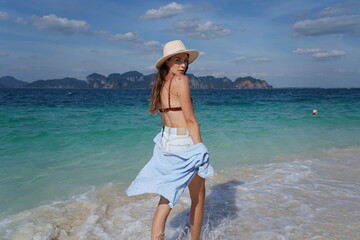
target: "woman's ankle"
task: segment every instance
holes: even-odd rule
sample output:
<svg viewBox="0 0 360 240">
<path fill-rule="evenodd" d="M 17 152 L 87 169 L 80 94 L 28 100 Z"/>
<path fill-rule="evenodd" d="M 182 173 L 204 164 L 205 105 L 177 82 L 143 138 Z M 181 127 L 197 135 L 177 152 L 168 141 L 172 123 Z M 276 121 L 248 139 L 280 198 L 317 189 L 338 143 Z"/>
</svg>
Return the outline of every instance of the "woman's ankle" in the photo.
<svg viewBox="0 0 360 240">
<path fill-rule="evenodd" d="M 151 240 L 164 240 L 165 239 L 165 235 L 164 232 L 160 233 L 159 235 L 155 235 Z"/>
</svg>

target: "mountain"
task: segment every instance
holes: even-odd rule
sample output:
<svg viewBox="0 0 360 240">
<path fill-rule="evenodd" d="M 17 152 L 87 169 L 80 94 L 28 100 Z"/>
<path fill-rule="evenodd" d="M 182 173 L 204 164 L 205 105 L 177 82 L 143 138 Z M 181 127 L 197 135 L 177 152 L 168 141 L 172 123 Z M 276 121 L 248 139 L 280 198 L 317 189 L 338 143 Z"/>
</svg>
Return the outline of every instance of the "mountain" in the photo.
<svg viewBox="0 0 360 240">
<path fill-rule="evenodd" d="M 85 81 L 76 79 L 77 78 L 71 78 L 67 77 L 67 78 L 60 79 L 42 80 L 38 80 L 28 84 L 24 87 L 29 88 L 88 88 L 88 87 Z"/>
<path fill-rule="evenodd" d="M 143 74 L 136 71 L 131 71 L 122 74 L 116 73 L 111 74 L 107 77 L 101 74 L 95 73 L 88 75 L 86 79 L 86 83 L 92 88 L 96 88 L 117 89 L 121 88 L 142 89 L 150 88 L 149 87 L 155 75 L 152 74 L 145 76 Z"/>
<path fill-rule="evenodd" d="M 93 73 L 87 76 L 85 81 L 67 77 L 62 79 L 38 80 L 31 83 L 26 83 L 9 76 L 1 78 L 0 79 L 7 79 L 7 81 L 0 82 L 4 87 L 13 86 L 29 88 L 77 88 L 84 89 L 82 88 L 95 89 L 149 89 L 154 78 L 155 78 L 155 74 L 143 75 L 142 73 L 135 71 L 130 71 L 122 74 L 118 73 L 113 73 L 107 76 L 102 75 L 97 73 Z M 227 78 L 228 77 L 217 78 L 213 76 L 207 76 L 197 77 L 192 74 L 187 74 L 190 82 L 190 87 L 193 89 L 272 89 L 272 86 L 267 83 L 266 81 L 249 77 L 240 77 L 233 81 Z"/>
<path fill-rule="evenodd" d="M 221 78 L 216 78 L 212 76 L 200 77 L 196 77 L 193 75 L 189 74 L 188 76 L 190 80 L 190 84 L 191 88 L 196 89 L 272 89 L 272 86 L 267 83 L 266 81 L 258 79 L 253 78 L 249 76 L 247 77 L 241 77 L 237 78 L 234 82 L 229 79 L 225 77 Z"/>
<path fill-rule="evenodd" d="M 22 87 L 28 84 L 28 83 L 17 79 L 11 76 L 5 76 L 0 78 L 0 88 L 15 88 Z"/>
<path fill-rule="evenodd" d="M 87 76 L 86 81 L 90 88 L 101 88 L 116 89 L 120 88 L 133 89 L 143 89 L 150 88 L 151 83 L 156 74 L 144 75 L 136 71 L 133 71 L 122 74 L 117 73 L 111 74 L 107 77 L 96 73 Z M 239 77 L 234 82 L 229 79 L 225 77 L 221 78 L 217 78 L 213 76 L 197 77 L 192 74 L 187 74 L 190 81 L 190 87 L 193 89 L 272 89 L 272 86 L 263 80 L 253 78 L 249 76 L 243 78 Z"/>
<path fill-rule="evenodd" d="M 198 77 L 195 76 L 191 74 L 186 75 L 189 77 L 190 83 L 190 87 L 194 89 L 230 89 L 234 88 L 233 86 L 233 82 L 229 79 L 225 77 L 221 78 L 216 78 L 212 76 Z"/>
<path fill-rule="evenodd" d="M 267 82 L 263 80 L 255 79 L 249 76 L 247 77 L 241 78 L 237 78 L 234 83 L 234 87 L 237 89 L 268 89 L 273 87 L 271 86 L 269 86 Z"/>
</svg>

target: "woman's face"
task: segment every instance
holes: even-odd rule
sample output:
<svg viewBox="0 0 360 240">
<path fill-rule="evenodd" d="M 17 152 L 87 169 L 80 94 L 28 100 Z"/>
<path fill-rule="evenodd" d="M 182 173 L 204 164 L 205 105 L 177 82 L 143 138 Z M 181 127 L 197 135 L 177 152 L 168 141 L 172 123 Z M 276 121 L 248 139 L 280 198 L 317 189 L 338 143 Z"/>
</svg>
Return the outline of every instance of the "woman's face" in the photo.
<svg viewBox="0 0 360 240">
<path fill-rule="evenodd" d="M 166 64 L 169 70 L 169 72 L 175 75 L 180 75 L 178 74 L 184 75 L 186 72 L 188 64 L 188 54 L 184 53 L 180 53 L 180 54 L 175 55 L 170 58 L 166 61 Z"/>
</svg>

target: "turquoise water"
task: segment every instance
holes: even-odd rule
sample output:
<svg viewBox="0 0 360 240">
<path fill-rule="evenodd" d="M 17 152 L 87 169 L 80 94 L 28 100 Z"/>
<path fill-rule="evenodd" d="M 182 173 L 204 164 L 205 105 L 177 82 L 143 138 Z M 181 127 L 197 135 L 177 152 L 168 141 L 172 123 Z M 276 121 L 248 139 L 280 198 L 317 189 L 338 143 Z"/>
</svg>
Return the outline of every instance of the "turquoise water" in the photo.
<svg viewBox="0 0 360 240">
<path fill-rule="evenodd" d="M 149 90 L 86 90 L 0 89 L 0 212 L 3 219 L 40 206 L 46 206 L 55 202 L 64 202 L 80 194 L 88 193 L 96 189 L 105 189 L 113 184 L 123 191 L 133 179 L 141 168 L 151 157 L 153 145 L 152 139 L 161 128 L 160 118 L 147 113 Z M 204 142 L 210 151 L 212 164 L 220 178 L 230 174 L 234 178 L 244 178 L 235 174 L 232 170 L 247 167 L 257 170 L 284 161 L 291 165 L 294 159 L 287 156 L 297 156 L 296 159 L 308 156 L 323 156 L 324 152 L 342 149 L 356 149 L 360 148 L 360 89 L 275 89 L 271 90 L 192 90 L 195 111 L 200 125 Z M 352 159 L 350 165 L 358 162 L 359 156 L 339 154 L 339 162 Z M 312 116 L 312 109 L 318 109 L 319 115 Z M 215 180 L 214 184 L 220 184 L 220 180 Z"/>
</svg>

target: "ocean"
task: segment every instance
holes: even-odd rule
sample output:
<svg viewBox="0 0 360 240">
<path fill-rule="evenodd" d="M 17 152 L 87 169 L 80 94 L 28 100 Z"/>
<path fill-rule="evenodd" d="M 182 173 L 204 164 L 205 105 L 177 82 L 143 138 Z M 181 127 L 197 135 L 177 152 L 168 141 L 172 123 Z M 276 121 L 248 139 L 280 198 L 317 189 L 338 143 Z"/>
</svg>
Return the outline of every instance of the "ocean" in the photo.
<svg viewBox="0 0 360 240">
<path fill-rule="evenodd" d="M 273 89 L 269 90 L 192 90 L 194 108 L 201 130 L 203 140 L 210 152 L 210 160 L 217 173 L 207 181 L 207 197 L 202 239 L 271 240 L 329 240 L 360 240 L 360 89 Z M 51 240 L 76 239 L 96 240 L 121 239 L 149 239 L 152 219 L 158 199 L 157 195 L 125 196 L 125 190 L 151 156 L 154 145 L 152 139 L 161 129 L 160 117 L 147 113 L 150 90 L 0 89 L 0 239 L 47 239 Z M 190 239 L 188 214 L 191 203 L 187 190 L 169 216 L 166 231 L 166 239 Z M 318 110 L 318 116 L 311 115 L 314 109 Z"/>
</svg>

